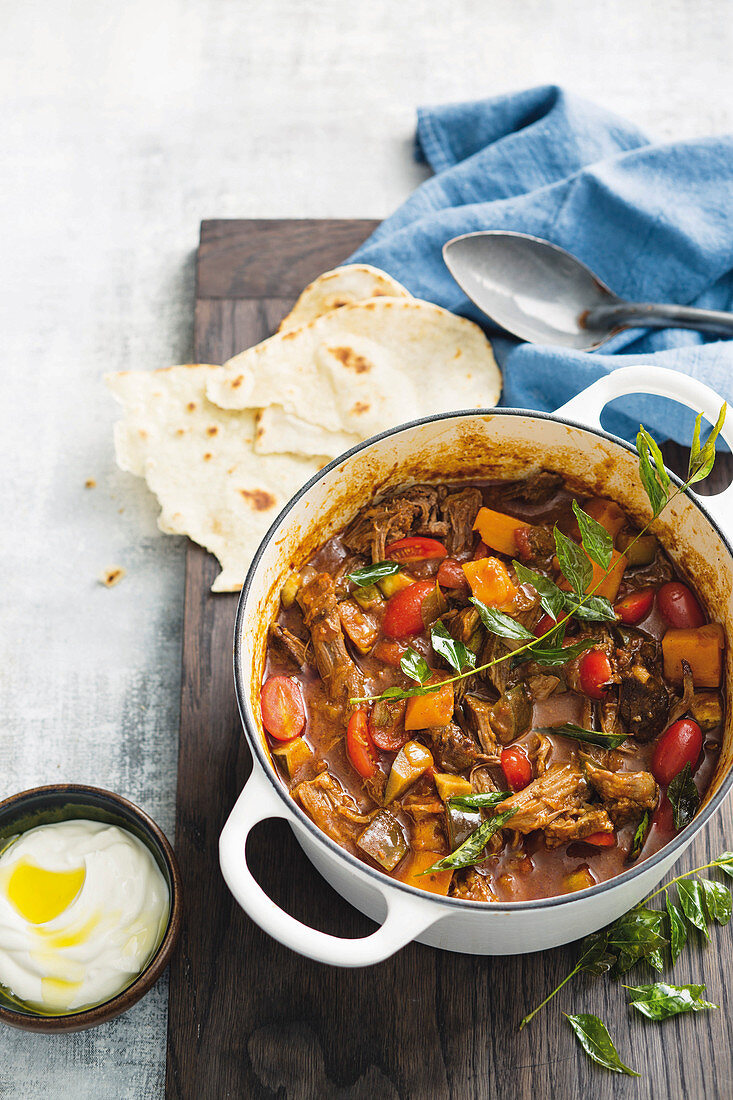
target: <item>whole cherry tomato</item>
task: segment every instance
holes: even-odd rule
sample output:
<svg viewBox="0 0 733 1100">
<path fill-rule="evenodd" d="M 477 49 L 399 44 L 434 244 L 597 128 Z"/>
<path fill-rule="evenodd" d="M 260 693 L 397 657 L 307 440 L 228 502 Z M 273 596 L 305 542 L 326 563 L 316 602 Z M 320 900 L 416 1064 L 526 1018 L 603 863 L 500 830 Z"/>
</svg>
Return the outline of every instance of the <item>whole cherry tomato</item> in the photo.
<svg viewBox="0 0 733 1100">
<path fill-rule="evenodd" d="M 517 745 L 501 750 L 500 763 L 508 784 L 513 791 L 519 791 L 528 785 L 532 779 L 532 765 L 523 749 Z"/>
<path fill-rule="evenodd" d="M 269 735 L 280 741 L 288 741 L 299 735 L 305 726 L 306 718 L 304 703 L 299 683 L 295 680 L 285 676 L 275 676 L 269 678 L 261 688 L 261 707 L 263 724 Z"/>
<path fill-rule="evenodd" d="M 557 621 L 548 613 L 544 613 L 539 620 L 534 629 L 534 633 L 536 637 L 541 637 L 550 631 L 557 625 Z"/>
<path fill-rule="evenodd" d="M 696 628 L 705 624 L 705 616 L 696 597 L 688 586 L 680 582 L 675 581 L 664 584 L 659 590 L 657 600 L 659 610 L 668 624 L 675 628 Z"/>
<path fill-rule="evenodd" d="M 613 670 L 608 656 L 602 649 L 594 648 L 585 653 L 580 659 L 578 669 L 581 690 L 592 699 L 599 700 L 605 698 L 613 676 Z"/>
<path fill-rule="evenodd" d="M 402 562 L 415 562 L 423 560 L 446 558 L 447 550 L 443 544 L 436 540 L 424 537 L 411 537 L 395 541 L 387 546 L 385 552 L 387 559 Z"/>
<path fill-rule="evenodd" d="M 701 728 L 694 719 L 684 718 L 673 723 L 660 737 L 655 747 L 651 763 L 651 771 L 658 783 L 666 787 L 680 773 L 688 762 L 693 771 L 700 755 L 703 741 Z"/>
<path fill-rule="evenodd" d="M 440 564 L 437 575 L 437 581 L 440 586 L 452 589 L 459 589 L 464 591 L 468 591 L 469 587 L 466 576 L 460 563 L 455 558 L 447 558 Z"/>
<path fill-rule="evenodd" d="M 416 582 L 392 596 L 388 601 L 382 626 L 383 633 L 387 638 L 396 639 L 402 639 L 422 632 L 424 628 L 421 612 L 422 604 L 427 595 L 435 589 L 435 584 L 433 580 Z"/>
<path fill-rule="evenodd" d="M 645 618 L 651 611 L 654 603 L 655 589 L 651 587 L 646 587 L 630 593 L 617 603 L 613 608 L 621 621 L 628 624 L 634 624 Z"/>
<path fill-rule="evenodd" d="M 354 768 L 364 779 L 373 775 L 377 769 L 377 756 L 369 730 L 366 710 L 357 710 L 352 714 L 348 724 L 346 742 L 348 756 Z"/>
</svg>

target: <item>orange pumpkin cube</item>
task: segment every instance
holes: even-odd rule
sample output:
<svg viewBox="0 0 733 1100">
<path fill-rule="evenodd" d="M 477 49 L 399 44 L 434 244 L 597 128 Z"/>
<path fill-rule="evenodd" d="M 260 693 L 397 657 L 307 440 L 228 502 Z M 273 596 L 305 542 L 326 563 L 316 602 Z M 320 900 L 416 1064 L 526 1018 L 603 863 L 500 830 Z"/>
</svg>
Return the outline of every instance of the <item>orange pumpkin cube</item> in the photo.
<svg viewBox="0 0 733 1100">
<path fill-rule="evenodd" d="M 511 610 L 518 590 L 512 581 L 505 564 L 495 557 L 488 557 L 464 563 L 462 567 L 474 596 L 488 606 L 505 611 Z"/>
<path fill-rule="evenodd" d="M 405 866 L 396 877 L 405 884 L 436 894 L 446 896 L 450 887 L 453 871 L 449 869 L 435 872 L 429 875 L 421 874 L 442 858 L 445 853 L 421 850 L 413 852 Z"/>
<path fill-rule="evenodd" d="M 710 623 L 696 628 L 668 628 L 662 640 L 662 646 L 665 677 L 675 683 L 682 684 L 683 680 L 682 659 L 686 661 L 691 668 L 694 687 L 719 688 L 722 677 L 722 654 L 725 643 L 723 627 L 717 623 Z"/>
<path fill-rule="evenodd" d="M 452 720 L 454 708 L 454 692 L 452 683 L 447 683 L 438 690 L 425 695 L 408 698 L 404 724 L 405 731 L 413 731 L 436 727 L 441 728 L 449 725 Z M 435 683 L 434 679 L 428 683 Z"/>
<path fill-rule="evenodd" d="M 528 528 L 530 525 L 513 517 L 482 506 L 477 515 L 473 529 L 478 531 L 483 542 L 492 549 L 511 557 L 516 557 L 518 550 L 515 539 L 515 532 L 520 528 Z"/>
</svg>

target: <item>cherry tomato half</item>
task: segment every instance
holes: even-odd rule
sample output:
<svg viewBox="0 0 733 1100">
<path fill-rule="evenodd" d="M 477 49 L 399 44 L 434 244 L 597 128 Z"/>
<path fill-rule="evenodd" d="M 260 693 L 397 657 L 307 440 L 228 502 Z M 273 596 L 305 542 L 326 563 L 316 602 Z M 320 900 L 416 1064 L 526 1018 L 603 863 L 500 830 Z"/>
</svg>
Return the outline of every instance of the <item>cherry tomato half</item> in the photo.
<svg viewBox="0 0 733 1100">
<path fill-rule="evenodd" d="M 447 558 L 440 564 L 437 575 L 437 581 L 440 586 L 452 589 L 459 589 L 464 591 L 468 591 L 469 587 L 467 579 L 461 564 L 455 558 Z"/>
<path fill-rule="evenodd" d="M 603 650 L 595 648 L 590 650 L 581 657 L 578 668 L 581 690 L 592 699 L 601 700 L 606 695 L 613 676 L 613 670 L 608 656 Z"/>
<path fill-rule="evenodd" d="M 508 784 L 513 791 L 519 791 L 528 785 L 532 780 L 532 765 L 523 749 L 518 746 L 502 749 L 500 763 Z"/>
<path fill-rule="evenodd" d="M 654 603 L 655 589 L 651 587 L 646 587 L 630 593 L 621 600 L 614 606 L 614 610 L 623 623 L 634 624 L 645 618 L 651 611 Z"/>
<path fill-rule="evenodd" d="M 268 679 L 261 689 L 261 707 L 263 724 L 269 735 L 280 741 L 288 741 L 299 735 L 305 726 L 306 718 L 304 703 L 299 683 L 295 680 L 284 676 L 275 676 Z"/>
<path fill-rule="evenodd" d="M 657 598 L 659 610 L 668 624 L 675 628 L 696 628 L 705 624 L 705 616 L 696 597 L 687 585 L 674 581 L 664 584 L 659 590 Z"/>
<path fill-rule="evenodd" d="M 443 544 L 436 540 L 424 537 L 411 537 L 395 541 L 387 546 L 385 552 L 387 559 L 402 562 L 414 562 L 424 560 L 446 558 L 447 550 Z"/>
<path fill-rule="evenodd" d="M 544 613 L 539 620 L 534 629 L 534 633 L 536 637 L 541 637 L 553 629 L 557 625 L 557 621 L 548 613 Z"/>
<path fill-rule="evenodd" d="M 424 625 L 421 613 L 422 604 L 427 595 L 435 590 L 435 581 L 430 580 L 416 582 L 392 596 L 388 601 L 382 626 L 383 633 L 387 638 L 400 639 L 423 632 Z"/>
<path fill-rule="evenodd" d="M 407 704 L 407 700 L 399 700 L 391 702 L 387 700 L 380 700 L 375 703 L 369 718 L 369 732 L 374 743 L 378 748 L 384 751 L 398 751 L 410 738 L 410 734 L 404 729 L 404 717 Z"/>
<path fill-rule="evenodd" d="M 366 710 L 357 710 L 352 714 L 347 727 L 346 745 L 349 758 L 356 771 L 365 779 L 375 774 L 377 767 L 377 756 L 369 730 Z"/>
<path fill-rule="evenodd" d="M 700 755 L 703 741 L 701 728 L 694 719 L 685 718 L 674 722 L 660 737 L 655 747 L 651 762 L 651 770 L 654 777 L 662 786 L 668 786 L 674 777 L 689 763 L 693 771 Z"/>
<path fill-rule="evenodd" d="M 583 839 L 582 843 L 588 844 L 597 847 L 612 847 L 616 845 L 616 837 L 614 833 L 597 832 L 588 836 Z"/>
</svg>

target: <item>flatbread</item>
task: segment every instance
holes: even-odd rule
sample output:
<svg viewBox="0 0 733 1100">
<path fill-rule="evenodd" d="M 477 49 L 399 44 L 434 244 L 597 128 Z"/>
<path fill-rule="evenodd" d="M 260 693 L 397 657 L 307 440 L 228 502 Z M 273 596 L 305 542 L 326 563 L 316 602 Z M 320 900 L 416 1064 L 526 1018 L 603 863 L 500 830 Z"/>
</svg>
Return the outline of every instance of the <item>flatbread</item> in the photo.
<svg viewBox="0 0 733 1100">
<path fill-rule="evenodd" d="M 379 296 L 396 297 L 411 297 L 407 289 L 385 272 L 366 264 L 349 264 L 325 272 L 305 288 L 290 312 L 279 325 L 278 332 L 285 333 L 306 324 L 329 311 L 357 301 Z"/>
<path fill-rule="evenodd" d="M 265 455 L 274 453 L 293 452 L 309 455 L 327 455 L 333 459 L 361 441 L 362 436 L 356 433 L 328 430 L 289 413 L 281 405 L 270 405 L 259 412 L 254 448 L 257 453 Z"/>
<path fill-rule="evenodd" d="M 165 533 L 187 535 L 216 555 L 223 569 L 212 585 L 213 592 L 236 591 L 241 587 L 253 554 L 267 530 L 286 501 L 327 461 L 327 456 L 313 457 L 291 454 L 257 455 L 253 449 L 256 427 L 256 411 L 226 411 L 211 404 L 206 397 L 206 381 L 221 368 L 211 364 L 176 366 L 156 371 L 121 372 L 105 376 L 108 387 L 124 409 L 124 418 L 115 425 L 115 447 L 117 463 L 123 469 L 143 478 L 162 506 L 158 524 Z"/>
<path fill-rule="evenodd" d="M 413 418 L 463 408 L 495 406 L 501 392 L 501 377 L 489 342 L 479 326 L 435 305 L 418 299 L 377 297 L 338 308 L 297 329 L 278 334 L 230 359 L 220 371 L 211 375 L 207 388 L 208 399 L 224 409 L 281 407 L 286 413 L 331 432 L 346 432 L 362 439 Z M 269 453 L 298 442 L 288 436 L 283 442 L 266 419 L 257 444 Z"/>
</svg>

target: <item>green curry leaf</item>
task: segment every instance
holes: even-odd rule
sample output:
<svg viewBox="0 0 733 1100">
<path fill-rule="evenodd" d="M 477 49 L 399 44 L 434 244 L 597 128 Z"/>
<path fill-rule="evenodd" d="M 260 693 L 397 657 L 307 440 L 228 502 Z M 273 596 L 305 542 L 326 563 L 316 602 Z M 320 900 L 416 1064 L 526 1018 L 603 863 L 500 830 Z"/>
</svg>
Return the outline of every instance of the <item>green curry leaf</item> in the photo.
<svg viewBox="0 0 733 1100">
<path fill-rule="evenodd" d="M 447 801 L 449 807 L 460 810 L 471 810 L 481 808 L 490 808 L 496 806 L 506 798 L 510 797 L 511 791 L 492 791 L 494 792 L 476 793 L 470 795 L 460 796 L 452 796 Z"/>
<path fill-rule="evenodd" d="M 474 865 L 482 861 L 485 847 L 489 840 L 504 824 L 516 812 L 512 809 L 496 815 L 485 821 L 457 848 L 451 853 L 438 861 L 421 874 L 428 874 L 448 869 L 458 869 Z"/>
<path fill-rule="evenodd" d="M 445 659 L 452 669 L 460 673 L 467 669 L 473 669 L 476 664 L 476 654 L 462 642 L 453 638 L 443 623 L 439 619 L 430 629 L 432 649 Z"/>
<path fill-rule="evenodd" d="M 700 431 L 703 413 L 697 414 L 690 454 L 688 473 L 688 484 L 693 484 L 702 480 L 711 472 L 715 459 L 715 443 L 725 421 L 728 404 L 724 403 L 720 410 L 717 421 L 704 445 L 700 446 Z"/>
<path fill-rule="evenodd" d="M 382 561 L 356 570 L 348 575 L 348 579 L 352 581 L 357 587 L 366 587 L 385 577 L 398 573 L 401 567 L 397 562 L 387 561 Z"/>
<path fill-rule="evenodd" d="M 528 568 L 516 559 L 512 563 L 520 583 L 531 585 L 536 591 L 540 599 L 541 606 L 546 613 L 556 620 L 560 618 L 565 608 L 565 601 L 566 595 L 553 581 L 541 574 Z"/>
<path fill-rule="evenodd" d="M 700 797 L 692 777 L 691 766 L 688 761 L 682 770 L 670 782 L 667 793 L 673 809 L 673 821 L 676 830 L 681 830 L 691 822 L 700 804 Z"/>
<path fill-rule="evenodd" d="M 667 504 L 670 479 L 665 467 L 661 451 L 652 436 L 640 424 L 640 429 L 637 435 L 636 446 L 639 457 L 639 469 L 640 479 L 651 504 L 654 516 L 658 515 Z"/>
<path fill-rule="evenodd" d="M 607 1029 L 601 1020 L 597 1016 L 590 1014 L 583 1014 L 573 1015 L 565 1014 L 567 1019 L 584 1051 L 595 1062 L 610 1071 L 638 1077 L 639 1075 L 621 1061 Z"/>
<path fill-rule="evenodd" d="M 709 919 L 719 924 L 724 925 L 730 921 L 732 912 L 732 902 L 730 890 L 724 885 L 711 880 L 701 878 L 699 881 L 702 888 L 705 906 Z"/>
<path fill-rule="evenodd" d="M 535 640 L 535 636 L 519 623 L 508 615 L 493 608 L 489 607 L 476 597 L 472 597 L 470 601 L 477 610 L 483 624 L 491 633 L 510 640 L 522 642 L 531 642 Z"/>
<path fill-rule="evenodd" d="M 601 621 L 616 622 L 616 614 L 608 598 L 596 595 L 584 597 L 582 603 L 576 593 L 565 593 L 565 609 L 577 618 L 586 621 Z"/>
<path fill-rule="evenodd" d="M 682 911 L 671 900 L 667 891 L 666 898 L 666 905 L 669 923 L 670 955 L 672 966 L 676 962 L 687 941 L 687 927 Z"/>
<path fill-rule="evenodd" d="M 518 653 L 513 659 L 513 664 L 520 664 L 527 661 L 533 661 L 542 666 L 553 667 L 564 665 L 598 643 L 598 639 L 587 639 L 564 646 L 558 647 L 546 647 L 534 646 L 522 653 Z"/>
<path fill-rule="evenodd" d="M 424 685 L 431 676 L 432 672 L 424 657 L 415 651 L 411 646 L 407 650 L 400 660 L 400 668 L 408 677 L 417 681 L 420 685 Z"/>
<path fill-rule="evenodd" d="M 705 990 L 705 984 L 673 985 L 661 982 L 627 988 L 632 995 L 628 1003 L 651 1020 L 660 1021 L 682 1013 L 704 1011 L 719 1007 L 702 999 L 702 994 Z"/>
<path fill-rule="evenodd" d="M 589 515 L 573 499 L 572 507 L 578 522 L 581 535 L 582 546 L 589 558 L 606 571 L 612 561 L 613 541 L 608 531 L 597 521 Z"/>
<path fill-rule="evenodd" d="M 708 938 L 707 921 L 703 900 L 703 890 L 698 879 L 681 879 L 677 884 L 678 895 L 682 909 L 689 922 Z"/>
<path fill-rule="evenodd" d="M 579 595 L 583 595 L 592 581 L 593 573 L 591 562 L 581 546 L 565 535 L 556 525 L 553 530 L 557 556 L 561 572 L 571 586 L 572 590 Z"/>
<path fill-rule="evenodd" d="M 615 749 L 627 739 L 627 733 L 611 734 L 600 731 L 589 730 L 571 723 L 563 723 L 555 726 L 543 727 L 536 727 L 536 732 L 547 734 L 560 734 L 571 738 L 575 740 L 585 742 L 603 747 L 607 749 Z"/>
<path fill-rule="evenodd" d="M 648 809 L 644 814 L 636 828 L 628 858 L 628 862 L 632 862 L 638 859 L 645 842 L 650 822 L 650 817 Z"/>
</svg>

